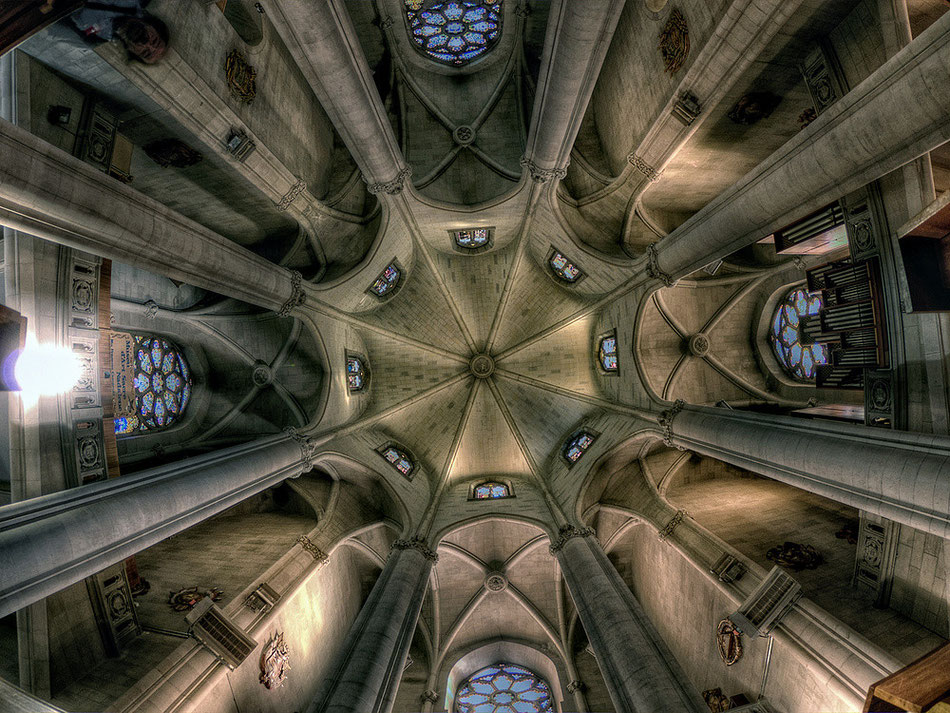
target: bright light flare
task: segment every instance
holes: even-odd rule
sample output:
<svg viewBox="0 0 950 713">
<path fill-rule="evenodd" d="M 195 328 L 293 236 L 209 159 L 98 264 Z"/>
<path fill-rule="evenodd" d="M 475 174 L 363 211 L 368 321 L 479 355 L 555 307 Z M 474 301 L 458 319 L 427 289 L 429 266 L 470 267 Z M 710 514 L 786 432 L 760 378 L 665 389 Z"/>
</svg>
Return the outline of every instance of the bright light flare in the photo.
<svg viewBox="0 0 950 713">
<path fill-rule="evenodd" d="M 79 380 L 82 372 L 81 364 L 77 356 L 68 348 L 47 344 L 39 344 L 34 335 L 28 335 L 25 349 L 17 355 L 14 370 L 14 378 L 24 397 L 29 400 L 38 396 L 51 396 L 71 390 Z"/>
</svg>

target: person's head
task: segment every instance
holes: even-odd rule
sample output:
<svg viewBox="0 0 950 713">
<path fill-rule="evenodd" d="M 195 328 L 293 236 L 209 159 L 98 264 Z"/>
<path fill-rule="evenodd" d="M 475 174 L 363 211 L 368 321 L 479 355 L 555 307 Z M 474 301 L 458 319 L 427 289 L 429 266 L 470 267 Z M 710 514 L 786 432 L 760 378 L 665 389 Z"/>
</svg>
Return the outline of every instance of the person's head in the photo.
<svg viewBox="0 0 950 713">
<path fill-rule="evenodd" d="M 115 34 L 122 42 L 130 56 L 135 58 L 147 64 L 152 64 L 159 61 L 165 56 L 169 43 L 170 38 L 168 29 L 164 22 L 154 16 L 146 14 L 141 18 L 126 18 L 115 24 Z"/>
</svg>

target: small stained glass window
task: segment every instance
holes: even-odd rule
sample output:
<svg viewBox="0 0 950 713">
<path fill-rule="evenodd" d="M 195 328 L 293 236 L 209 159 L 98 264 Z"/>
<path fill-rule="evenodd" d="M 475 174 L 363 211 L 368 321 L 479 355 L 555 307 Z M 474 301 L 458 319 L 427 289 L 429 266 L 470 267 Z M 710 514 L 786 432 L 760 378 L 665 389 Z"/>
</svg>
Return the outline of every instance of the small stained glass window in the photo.
<svg viewBox="0 0 950 713">
<path fill-rule="evenodd" d="M 348 356 L 346 362 L 346 374 L 347 384 L 349 391 L 354 392 L 360 391 L 364 388 L 366 381 L 366 371 L 362 359 L 355 356 Z"/>
<path fill-rule="evenodd" d="M 775 355 L 785 371 L 793 378 L 799 381 L 808 382 L 814 380 L 818 366 L 829 364 L 828 346 L 820 344 L 803 344 L 801 340 L 801 321 L 807 317 L 817 315 L 823 307 L 823 298 L 821 293 L 809 293 L 803 289 L 799 288 L 791 291 L 779 304 L 774 314 L 770 330 L 770 339 Z"/>
<path fill-rule="evenodd" d="M 453 231 L 454 241 L 459 247 L 472 250 L 484 247 L 489 244 L 491 234 L 489 228 L 473 228 L 471 229 Z"/>
<path fill-rule="evenodd" d="M 511 497 L 510 489 L 508 485 L 494 481 L 489 481 L 478 485 L 473 490 L 473 497 L 476 499 L 498 499 Z"/>
<path fill-rule="evenodd" d="M 549 264 L 555 275 L 565 282 L 574 283 L 580 278 L 582 274 L 581 270 L 559 251 L 555 250 L 549 259 Z"/>
<path fill-rule="evenodd" d="M 398 283 L 401 276 L 400 269 L 392 262 L 378 277 L 371 286 L 370 291 L 380 297 L 389 294 L 395 287 Z"/>
<path fill-rule="evenodd" d="M 553 705 L 550 687 L 544 680 L 526 668 L 508 663 L 499 663 L 480 670 L 473 675 L 459 688 L 455 698 L 454 713 L 549 713 L 555 710 Z"/>
<path fill-rule="evenodd" d="M 405 476 L 409 476 L 414 471 L 414 464 L 407 454 L 393 446 L 388 446 L 381 451 L 381 455 L 397 470 Z"/>
<path fill-rule="evenodd" d="M 595 436 L 589 432 L 585 431 L 581 431 L 570 439 L 565 446 L 563 452 L 565 457 L 569 463 L 576 463 L 591 445 L 595 441 Z"/>
<path fill-rule="evenodd" d="M 442 63 L 454 66 L 462 66 L 484 54 L 496 44 L 501 34 L 502 15 L 501 11 L 503 0 L 452 0 L 448 1 L 416 0 L 405 0 L 409 34 L 416 47 L 428 57 Z"/>
<path fill-rule="evenodd" d="M 183 415 L 190 399 L 192 384 L 187 363 L 177 347 L 165 339 L 151 335 L 134 335 L 126 344 L 129 357 L 115 373 L 116 387 L 123 392 L 121 402 L 126 405 L 123 410 L 114 420 L 115 435 L 128 435 L 139 432 L 160 430 L 174 425 Z M 113 350 L 117 349 L 117 342 L 113 339 Z M 123 333 L 128 341 L 130 335 Z"/>
<path fill-rule="evenodd" d="M 602 367 L 605 371 L 614 372 L 618 371 L 617 342 L 615 334 L 601 338 L 599 348 L 599 360 Z"/>
</svg>

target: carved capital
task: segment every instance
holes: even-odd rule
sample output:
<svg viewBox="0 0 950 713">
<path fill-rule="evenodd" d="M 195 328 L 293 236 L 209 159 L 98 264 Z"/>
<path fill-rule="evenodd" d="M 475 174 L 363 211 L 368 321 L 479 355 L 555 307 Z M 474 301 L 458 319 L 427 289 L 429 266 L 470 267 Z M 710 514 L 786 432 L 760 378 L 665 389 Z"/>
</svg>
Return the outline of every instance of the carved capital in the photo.
<svg viewBox="0 0 950 713">
<path fill-rule="evenodd" d="M 531 13 L 531 9 L 526 3 L 522 3 L 515 6 L 514 13 L 517 16 L 525 20 Z"/>
<path fill-rule="evenodd" d="M 677 510 L 677 511 L 666 525 L 658 534 L 658 539 L 662 541 L 668 538 L 675 530 L 680 523 L 685 519 L 688 514 L 688 512 L 684 510 Z"/>
<path fill-rule="evenodd" d="M 299 536 L 295 542 L 301 545 L 302 549 L 311 555 L 315 562 L 318 562 L 322 566 L 327 564 L 329 560 L 329 556 L 318 547 L 306 536 Z"/>
<path fill-rule="evenodd" d="M 289 316 L 294 309 L 302 305 L 306 302 L 306 294 L 303 290 L 302 285 L 302 274 L 298 271 L 294 270 L 291 274 L 291 281 L 292 293 L 290 297 L 281 307 L 277 313 L 279 317 L 284 317 Z"/>
<path fill-rule="evenodd" d="M 422 694 L 421 698 L 424 703 L 427 702 L 435 703 L 438 699 L 438 693 L 434 690 L 428 689 Z"/>
<path fill-rule="evenodd" d="M 664 271 L 659 267 L 657 243 L 654 242 L 647 246 L 647 256 L 648 260 L 647 273 L 650 278 L 661 281 L 665 286 L 670 287 L 674 285 L 676 281 L 672 276 Z"/>
<path fill-rule="evenodd" d="M 685 402 L 681 399 L 677 399 L 671 408 L 665 411 L 658 416 L 658 424 L 661 428 L 663 432 L 663 440 L 664 444 L 671 448 L 677 447 L 673 441 L 673 424 L 676 416 L 682 411 L 685 406 Z"/>
<path fill-rule="evenodd" d="M 527 156 L 523 156 L 520 161 L 520 165 L 529 172 L 531 179 L 536 182 L 543 184 L 553 180 L 561 180 L 565 178 L 567 173 L 567 166 L 569 162 L 563 167 L 547 169 L 542 168 L 529 159 Z"/>
<path fill-rule="evenodd" d="M 577 680 L 573 680 L 567 684 L 566 688 L 568 692 L 573 694 L 578 691 L 582 692 L 586 690 L 586 685 L 581 681 Z"/>
<path fill-rule="evenodd" d="M 306 181 L 298 180 L 293 185 L 277 204 L 277 209 L 282 212 L 286 211 L 297 197 L 303 193 L 307 187 Z"/>
<path fill-rule="evenodd" d="M 383 193 L 390 195 L 396 195 L 402 192 L 406 179 L 412 175 L 412 171 L 411 167 L 405 167 L 398 172 L 395 178 L 387 182 L 371 183 L 367 181 L 369 194 L 376 195 Z M 364 175 L 364 182 L 366 180 Z"/>
<path fill-rule="evenodd" d="M 309 472 L 313 469 L 314 465 L 315 447 L 312 440 L 308 437 L 301 434 L 293 427 L 288 427 L 283 431 L 297 443 L 301 451 L 301 474 Z"/>
<path fill-rule="evenodd" d="M 426 541 L 423 537 L 417 535 L 407 539 L 398 539 L 393 542 L 391 548 L 392 552 L 413 549 L 417 550 L 428 560 L 434 564 L 438 562 L 438 556 L 436 552 L 430 549 Z"/>
<path fill-rule="evenodd" d="M 550 554 L 555 557 L 559 552 L 570 539 L 577 537 L 590 537 L 595 535 L 594 529 L 589 527 L 580 528 L 571 524 L 564 524 L 559 530 L 558 538 L 553 542 L 549 548 Z"/>
<path fill-rule="evenodd" d="M 630 153 L 627 157 L 627 162 L 643 175 L 651 182 L 655 182 L 659 180 L 661 174 L 655 168 L 638 155 L 634 153 Z"/>
</svg>

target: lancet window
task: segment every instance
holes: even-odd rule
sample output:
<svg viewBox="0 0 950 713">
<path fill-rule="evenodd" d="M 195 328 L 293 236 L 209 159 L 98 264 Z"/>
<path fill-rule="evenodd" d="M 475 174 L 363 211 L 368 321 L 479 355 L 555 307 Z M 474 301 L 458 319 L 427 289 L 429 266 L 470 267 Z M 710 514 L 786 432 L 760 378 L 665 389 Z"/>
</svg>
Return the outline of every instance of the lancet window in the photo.
<svg viewBox="0 0 950 713">
<path fill-rule="evenodd" d="M 571 464 L 576 463 L 592 444 L 596 437 L 591 433 L 587 431 L 580 431 L 571 438 L 565 445 L 563 451 L 564 458 Z"/>
<path fill-rule="evenodd" d="M 503 0 L 452 0 L 447 2 L 436 0 L 405 0 L 409 35 L 417 48 L 424 54 L 435 61 L 457 67 L 462 66 L 488 52 L 498 42 L 501 32 Z"/>
<path fill-rule="evenodd" d="M 383 458 L 391 464 L 394 468 L 407 477 L 413 473 L 415 467 L 411 458 L 403 451 L 392 445 L 390 445 L 383 448 L 380 452 Z"/>
<path fill-rule="evenodd" d="M 453 237 L 455 242 L 458 247 L 470 250 L 475 250 L 484 247 L 489 244 L 491 233 L 489 228 L 472 228 L 463 230 L 453 231 Z"/>
<path fill-rule="evenodd" d="M 360 357 L 353 355 L 348 355 L 346 361 L 346 372 L 347 386 L 350 392 L 356 392 L 360 391 L 365 387 L 367 374 L 363 361 Z"/>
<path fill-rule="evenodd" d="M 455 700 L 455 713 L 546 713 L 554 710 L 550 687 L 544 680 L 526 668 L 508 663 L 499 663 L 480 670 L 470 677 L 458 690 Z"/>
<path fill-rule="evenodd" d="M 599 361 L 601 366 L 605 371 L 612 372 L 618 371 L 617 340 L 615 334 L 611 334 L 600 339 L 599 348 Z"/>
<path fill-rule="evenodd" d="M 125 435 L 168 428 L 178 422 L 184 414 L 191 397 L 192 383 L 189 367 L 180 350 L 168 340 L 154 335 L 134 335 L 123 332 L 114 332 L 111 339 L 114 383 L 114 426 L 116 435 Z"/>
<path fill-rule="evenodd" d="M 510 489 L 508 485 L 495 481 L 487 481 L 476 486 L 473 490 L 473 495 L 474 499 L 498 499 L 511 497 Z"/>
<path fill-rule="evenodd" d="M 554 250 L 549 259 L 549 266 L 557 277 L 562 280 L 569 283 L 575 283 L 582 275 L 581 270 L 559 251 Z"/>
<path fill-rule="evenodd" d="M 382 297 L 392 292 L 398 283 L 401 276 L 400 270 L 395 263 L 391 263 L 378 277 L 370 287 L 370 291 L 378 297 Z"/>
<path fill-rule="evenodd" d="M 823 307 L 823 299 L 821 293 L 809 293 L 800 287 L 788 293 L 779 304 L 774 313 L 770 329 L 770 341 L 776 357 L 786 373 L 796 380 L 806 382 L 815 379 L 817 366 L 830 363 L 827 346 L 820 344 L 802 344 L 802 320 L 810 316 L 817 315 Z"/>
</svg>

